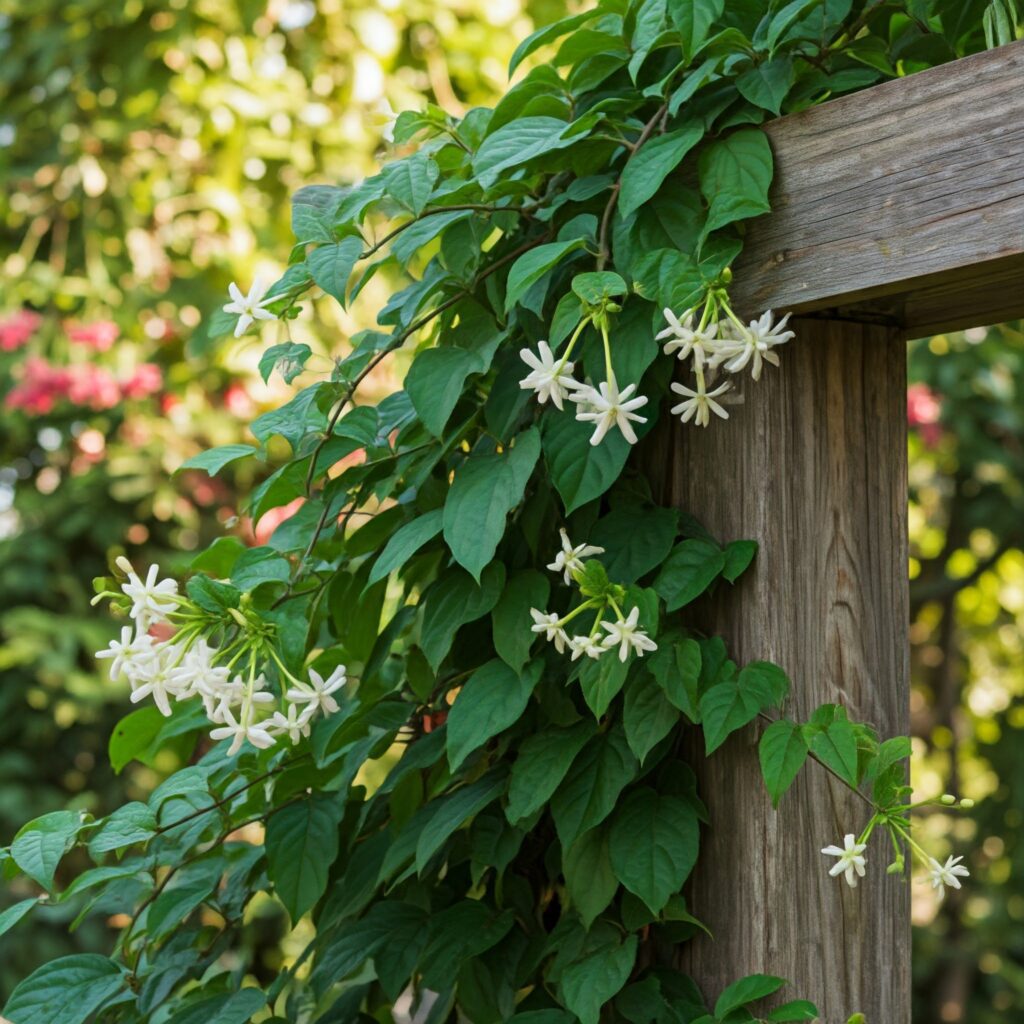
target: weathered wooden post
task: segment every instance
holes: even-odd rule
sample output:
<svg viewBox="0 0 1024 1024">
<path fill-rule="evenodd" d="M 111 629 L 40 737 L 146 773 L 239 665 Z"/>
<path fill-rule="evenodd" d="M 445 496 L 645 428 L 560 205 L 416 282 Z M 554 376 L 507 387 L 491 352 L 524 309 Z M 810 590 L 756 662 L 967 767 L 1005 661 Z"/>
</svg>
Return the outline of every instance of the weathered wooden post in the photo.
<svg viewBox="0 0 1024 1024">
<path fill-rule="evenodd" d="M 1024 316 L 1024 43 L 1017 43 L 779 120 L 769 127 L 777 168 L 772 217 L 755 223 L 737 276 L 736 307 L 747 312 L 794 309 L 797 338 L 725 423 L 702 430 L 677 427 L 663 439 L 661 496 L 724 530 L 722 540 L 751 536 L 762 544 L 755 570 L 703 612 L 710 627 L 724 634 L 739 661 L 767 656 L 784 667 L 792 677 L 798 716 L 827 701 L 843 703 L 885 737 L 906 732 L 908 707 L 905 338 Z M 826 1024 L 840 1024 L 859 1010 L 871 1024 L 908 1024 L 910 1017 L 909 888 L 903 880 L 884 875 L 887 852 L 877 846 L 868 878 L 854 891 L 830 878 L 818 849 L 861 827 L 869 811 L 841 786 L 811 766 L 775 813 L 766 797 L 752 803 L 759 776 L 756 743 L 762 727 L 755 722 L 700 766 L 713 823 L 688 892 L 692 909 L 716 935 L 686 945 L 682 964 L 710 995 L 747 972 L 778 973 L 819 1006 Z"/>
</svg>

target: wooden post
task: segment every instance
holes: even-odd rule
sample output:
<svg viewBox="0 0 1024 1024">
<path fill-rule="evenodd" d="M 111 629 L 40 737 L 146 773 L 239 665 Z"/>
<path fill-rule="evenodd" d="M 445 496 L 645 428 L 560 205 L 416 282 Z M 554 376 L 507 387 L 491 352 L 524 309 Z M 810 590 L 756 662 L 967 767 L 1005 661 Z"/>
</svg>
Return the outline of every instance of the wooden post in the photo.
<svg viewBox="0 0 1024 1024">
<path fill-rule="evenodd" d="M 907 733 L 909 704 L 905 364 L 904 338 L 1024 317 L 1024 40 L 777 120 L 766 126 L 777 162 L 771 215 L 752 222 L 731 295 L 741 313 L 796 310 L 796 338 L 781 351 L 782 366 L 744 384 L 745 401 L 725 424 L 666 428 L 652 444 L 651 478 L 656 495 L 698 516 L 724 540 L 753 537 L 762 546 L 754 568 L 733 588 L 721 586 L 714 602 L 694 610 L 707 629 L 724 634 L 738 662 L 767 657 L 784 667 L 793 680 L 792 712 L 804 717 L 823 702 L 840 702 L 884 737 Z M 908 1024 L 910 1017 L 909 885 L 884 873 L 890 854 L 879 836 L 869 850 L 869 875 L 855 891 L 829 877 L 820 848 L 861 829 L 871 810 L 811 763 L 775 813 L 759 779 L 756 723 L 734 737 L 707 762 L 697 735 L 693 754 L 713 822 L 703 835 L 701 858 L 687 890 L 692 909 L 714 932 L 683 947 L 681 962 L 712 1000 L 726 984 L 749 972 L 775 973 L 792 981 L 791 993 L 815 1000 L 826 1024 L 842 1024 L 857 1011 L 871 1024 Z"/>
<path fill-rule="evenodd" d="M 785 668 L 793 681 L 792 713 L 804 719 L 822 702 L 841 703 L 886 738 L 908 731 L 909 671 L 906 512 L 906 357 L 901 335 L 891 328 L 836 322 L 797 320 L 797 338 L 780 351 L 783 365 L 744 385 L 745 399 L 728 422 L 717 421 L 705 430 L 677 425 L 668 441 L 666 499 L 712 525 L 722 540 L 754 537 L 761 547 L 753 567 L 735 587 L 721 586 L 712 606 L 701 610 L 709 629 L 724 635 L 737 662 L 767 657 Z M 869 848 L 869 875 L 855 891 L 826 874 L 831 862 L 819 849 L 863 828 L 872 810 L 811 762 L 775 812 L 761 782 L 756 745 L 763 728 L 755 724 L 737 734 L 707 761 L 701 747 L 692 757 L 712 819 L 688 893 L 691 909 L 714 932 L 714 941 L 701 937 L 682 948 L 682 964 L 712 1001 L 727 984 L 746 973 L 773 973 L 793 981 L 786 993 L 815 1000 L 827 1024 L 842 1024 L 858 1010 L 873 1024 L 909 1024 L 909 888 L 906 880 L 885 875 L 891 852 L 880 833 Z"/>
</svg>

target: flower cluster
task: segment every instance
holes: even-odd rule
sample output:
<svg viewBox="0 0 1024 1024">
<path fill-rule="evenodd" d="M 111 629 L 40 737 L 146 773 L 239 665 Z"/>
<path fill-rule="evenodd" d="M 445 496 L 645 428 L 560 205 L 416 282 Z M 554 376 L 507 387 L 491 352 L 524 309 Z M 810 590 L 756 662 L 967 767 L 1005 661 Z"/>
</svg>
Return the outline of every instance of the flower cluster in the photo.
<svg viewBox="0 0 1024 1024">
<path fill-rule="evenodd" d="M 760 379 L 765 363 L 780 364 L 775 348 L 794 337 L 794 332 L 786 329 L 789 313 L 776 324 L 771 310 L 745 325 L 733 312 L 724 287 L 710 288 L 703 302 L 677 316 L 667 307 L 664 313 L 668 326 L 656 336 L 666 355 L 674 355 L 682 361 L 690 359 L 695 376 L 694 387 L 674 382 L 670 389 L 683 399 L 670 410 L 684 422 L 707 427 L 713 414 L 726 420 L 729 414 L 724 406 L 733 387 L 728 379 L 714 387 L 718 373 L 737 374 L 749 368 L 754 381 Z M 539 341 L 537 351 L 522 349 L 519 356 L 531 371 L 519 382 L 522 389 L 534 391 L 541 405 L 549 401 L 561 411 L 565 398 L 577 405 L 576 419 L 595 425 L 590 444 L 597 446 L 614 426 L 633 445 L 638 439 L 633 424 L 648 421 L 638 411 L 648 403 L 648 397 L 638 394 L 636 381 L 621 388 L 612 366 L 608 313 L 619 310 L 617 305 L 606 303 L 587 314 L 572 335 L 564 353 L 557 358 L 547 341 Z M 584 330 L 591 323 L 600 331 L 604 350 L 606 379 L 596 385 L 576 380 L 571 356 Z"/>
<path fill-rule="evenodd" d="M 42 322 L 42 316 L 30 310 L 19 310 L 12 315 L 0 321 L 0 351 L 14 351 L 24 346 L 31 338 Z"/>
<path fill-rule="evenodd" d="M 136 367 L 129 375 L 119 379 L 107 368 L 90 363 L 84 363 L 67 366 L 58 366 L 39 356 L 29 356 L 22 365 L 19 383 L 6 394 L 5 403 L 8 408 L 21 410 L 32 415 L 44 415 L 50 412 L 61 402 L 98 411 L 113 408 L 125 399 L 141 399 L 158 392 L 163 387 L 163 373 L 157 365 L 146 363 Z"/>
<path fill-rule="evenodd" d="M 579 605 L 564 616 L 531 608 L 530 612 L 534 622 L 532 632 L 544 635 L 546 640 L 552 642 L 559 653 L 570 652 L 572 662 L 584 656 L 596 660 L 610 650 L 618 649 L 618 658 L 624 663 L 633 651 L 640 657 L 658 647 L 639 624 L 640 609 L 635 605 L 627 615 L 622 610 L 625 594 L 623 588 L 610 584 L 600 563 L 584 561 L 590 556 L 605 553 L 603 548 L 587 544 L 573 545 L 564 529 L 560 529 L 562 548 L 546 568 L 562 575 L 566 584 L 577 584 L 584 599 Z M 589 612 L 591 625 L 587 632 L 571 634 L 565 627 Z"/>
<path fill-rule="evenodd" d="M 734 313 L 723 290 L 711 290 L 702 307 L 693 307 L 677 317 L 670 308 L 663 310 L 668 326 L 656 336 L 656 340 L 665 342 L 663 350 L 666 355 L 674 355 L 682 361 L 690 360 L 695 378 L 693 387 L 673 382 L 670 388 L 683 400 L 671 408 L 672 415 L 679 416 L 684 424 L 693 421 L 696 425 L 708 427 L 712 414 L 728 420 L 727 408 L 733 383 L 727 379 L 713 387 L 720 372 L 738 374 L 749 368 L 754 381 L 759 380 L 765 364 L 779 365 L 779 356 L 773 349 L 794 337 L 794 332 L 786 329 L 789 313 L 776 324 L 771 310 L 745 325 Z"/>
<path fill-rule="evenodd" d="M 215 740 L 230 739 L 229 756 L 235 754 L 247 740 L 255 748 L 268 749 L 283 735 L 294 744 L 307 737 L 316 714 L 329 714 L 340 710 L 334 695 L 347 683 L 345 666 L 339 666 L 326 678 L 312 668 L 305 682 L 290 673 L 270 642 L 266 625 L 237 609 L 229 609 L 233 625 L 220 647 L 207 642 L 214 624 L 211 615 L 179 592 L 175 580 L 159 578 L 158 566 L 152 565 L 143 580 L 124 557 L 117 559 L 117 567 L 126 575 L 120 591 L 133 625 L 123 627 L 121 636 L 95 657 L 110 660 L 110 678 L 128 681 L 133 704 L 150 697 L 162 715 L 171 716 L 173 703 L 197 697 L 214 727 L 209 735 Z M 263 669 L 272 667 L 279 680 L 280 700 L 273 690 Z"/>
<path fill-rule="evenodd" d="M 924 801 L 919 804 L 902 806 L 897 813 L 880 812 L 874 815 L 859 837 L 850 832 L 844 836 L 843 845 L 830 845 L 822 849 L 820 853 L 837 859 L 828 871 L 831 877 L 843 876 L 850 888 L 857 888 L 858 879 L 865 877 L 867 864 L 866 853 L 871 835 L 877 826 L 888 829 L 896 856 L 887 869 L 890 874 L 903 873 L 906 861 L 901 850 L 905 845 L 923 864 L 928 881 L 941 901 L 948 888 L 957 890 L 961 888 L 960 878 L 969 876 L 969 870 L 961 864 L 962 856 L 949 856 L 945 863 L 941 863 L 925 851 L 911 835 L 909 823 L 904 815 L 910 810 L 937 801 Z M 966 810 L 974 806 L 973 801 L 966 799 L 958 801 L 948 793 L 937 802 L 948 807 L 957 806 Z"/>
<path fill-rule="evenodd" d="M 610 344 L 607 316 L 601 310 L 582 320 L 573 334 L 563 356 L 557 359 L 546 341 L 539 341 L 537 355 L 529 349 L 520 350 L 520 356 L 532 371 L 519 382 L 522 389 L 534 391 L 542 405 L 549 400 L 560 411 L 566 398 L 577 405 L 576 420 L 593 424 L 594 430 L 590 440 L 591 445 L 599 445 L 611 428 L 616 427 L 631 445 L 638 441 L 632 423 L 646 423 L 646 418 L 636 411 L 648 403 L 648 398 L 635 393 L 637 386 L 634 382 L 620 389 L 611 363 Z M 596 386 L 578 381 L 573 377 L 574 365 L 570 357 L 584 330 L 591 323 L 595 323 L 601 334 L 604 348 L 606 380 Z"/>
</svg>

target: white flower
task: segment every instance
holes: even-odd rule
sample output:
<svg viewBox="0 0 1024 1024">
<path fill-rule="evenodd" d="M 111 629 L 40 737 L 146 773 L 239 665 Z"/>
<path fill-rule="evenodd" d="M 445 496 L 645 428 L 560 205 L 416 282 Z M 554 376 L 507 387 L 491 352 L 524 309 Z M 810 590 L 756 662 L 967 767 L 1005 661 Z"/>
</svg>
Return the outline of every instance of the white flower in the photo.
<svg viewBox="0 0 1024 1024">
<path fill-rule="evenodd" d="M 833 877 L 843 874 L 848 885 L 852 888 L 857 887 L 857 876 L 864 877 L 866 860 L 862 855 L 866 847 L 866 843 L 857 843 L 853 834 L 846 834 L 844 838 L 844 847 L 832 845 L 822 849 L 822 854 L 837 857 L 837 862 L 829 871 L 829 875 Z"/>
<path fill-rule="evenodd" d="M 772 326 L 772 311 L 768 310 L 757 321 L 751 321 L 748 328 L 735 340 L 728 344 L 722 355 L 726 370 L 730 373 L 741 372 L 749 363 L 752 368 L 752 378 L 757 381 L 761 375 L 764 361 L 779 366 L 779 356 L 770 349 L 784 343 L 795 336 L 793 331 L 783 331 L 790 316 L 788 312 L 777 325 Z"/>
<path fill-rule="evenodd" d="M 944 865 L 934 859 L 930 859 L 928 874 L 930 883 L 938 894 L 940 901 L 945 895 L 945 888 L 949 887 L 958 890 L 962 887 L 958 877 L 969 877 L 969 870 L 959 863 L 963 860 L 962 856 L 954 857 L 950 856 Z"/>
<path fill-rule="evenodd" d="M 548 570 L 555 572 L 563 572 L 565 584 L 569 585 L 572 581 L 571 572 L 583 570 L 583 559 L 593 555 L 604 553 L 605 549 L 601 547 L 584 544 L 573 546 L 564 528 L 559 531 L 562 543 L 562 550 L 556 554 L 554 562 L 547 565 Z"/>
<path fill-rule="evenodd" d="M 274 745 L 275 740 L 264 723 L 257 723 L 252 720 L 252 708 L 244 709 L 237 720 L 226 706 L 223 710 L 224 725 L 212 730 L 209 736 L 216 741 L 231 737 L 232 742 L 227 752 L 228 756 L 235 755 L 246 740 L 253 746 L 259 749 L 266 749 Z"/>
<path fill-rule="evenodd" d="M 693 419 L 696 424 L 705 427 L 709 425 L 711 412 L 721 418 L 728 419 L 730 414 L 715 399 L 728 392 L 732 388 L 728 380 L 712 391 L 708 392 L 702 379 L 698 378 L 696 391 L 678 383 L 671 383 L 671 390 L 684 397 L 684 401 L 671 408 L 671 414 L 680 416 L 684 424 Z"/>
<path fill-rule="evenodd" d="M 680 360 L 693 356 L 695 366 L 702 367 L 714 352 L 716 335 L 719 327 L 717 322 L 710 323 L 701 328 L 693 328 L 693 322 L 696 311 L 692 309 L 683 314 L 684 319 L 680 321 L 669 308 L 665 308 L 663 312 L 669 326 L 656 336 L 657 341 L 668 339 L 662 351 L 667 355 L 675 353 Z"/>
<path fill-rule="evenodd" d="M 555 361 L 555 357 L 546 341 L 538 342 L 538 356 L 526 348 L 520 350 L 520 358 L 531 368 L 531 372 L 519 382 L 521 389 L 533 390 L 537 395 L 540 404 L 545 404 L 549 398 L 557 409 L 563 410 L 562 400 L 573 389 L 580 386 L 571 376 L 575 365 L 571 362 Z"/>
<path fill-rule="evenodd" d="M 576 420 L 596 423 L 596 428 L 590 440 L 591 445 L 598 445 L 613 425 L 617 425 L 629 444 L 635 444 L 638 440 L 630 421 L 645 423 L 646 418 L 636 414 L 635 410 L 647 404 L 648 400 L 645 396 L 629 397 L 636 388 L 636 384 L 630 384 L 620 392 L 614 377 L 599 384 L 599 390 L 589 387 L 582 387 L 570 398 L 581 405 L 576 414 Z"/>
<path fill-rule="evenodd" d="M 606 629 L 606 636 L 603 642 L 604 646 L 609 649 L 619 645 L 619 660 L 626 662 L 631 649 L 636 651 L 639 657 L 643 657 L 644 652 L 657 650 L 657 645 L 645 632 L 642 628 L 638 628 L 639 606 L 634 606 L 627 618 L 618 620 L 614 622 L 602 621 L 601 625 Z"/>
<path fill-rule="evenodd" d="M 141 666 L 153 658 L 154 639 L 146 633 L 136 634 L 132 627 L 126 626 L 122 628 L 120 641 L 112 639 L 107 649 L 95 653 L 95 658 L 100 659 L 111 659 L 110 672 L 110 680 L 117 680 L 122 674 L 131 675 Z"/>
<path fill-rule="evenodd" d="M 564 652 L 565 645 L 568 641 L 567 635 L 560 625 L 560 617 L 555 613 L 545 613 L 531 607 L 530 612 L 535 624 L 531 627 L 531 631 L 538 634 L 543 633 L 548 641 L 554 642 L 556 649 L 559 653 Z"/>
<path fill-rule="evenodd" d="M 250 326 L 256 320 L 271 320 L 276 319 L 275 315 L 263 307 L 274 299 L 264 298 L 265 292 L 258 277 L 253 283 L 248 295 L 243 295 L 236 283 L 232 282 L 229 286 L 229 294 L 232 301 L 222 306 L 225 312 L 237 314 L 238 318 L 234 333 L 235 338 L 240 337 Z"/>
<path fill-rule="evenodd" d="M 137 703 L 148 696 L 152 697 L 160 713 L 166 717 L 171 716 L 170 698 L 181 699 L 185 690 L 175 674 L 183 652 L 180 646 L 172 643 L 154 645 L 152 658 L 137 664 L 129 675 L 129 681 L 132 688 L 130 699 L 132 703 Z"/>
<path fill-rule="evenodd" d="M 150 565 L 145 582 L 140 579 L 127 559 L 120 557 L 116 561 L 117 566 L 128 575 L 128 581 L 122 585 L 121 590 L 133 601 L 129 615 L 136 620 L 140 632 L 145 632 L 150 625 L 164 620 L 177 606 L 176 597 L 178 590 L 176 581 L 171 579 L 157 580 L 159 569 L 156 564 Z"/>
<path fill-rule="evenodd" d="M 325 714 L 336 712 L 340 709 L 332 695 L 346 684 L 346 666 L 338 666 L 326 680 L 314 669 L 309 670 L 309 688 L 292 688 L 287 691 L 286 698 L 294 703 L 307 704 L 315 711 L 320 710 Z"/>
<path fill-rule="evenodd" d="M 597 659 L 608 650 L 602 643 L 602 638 L 578 635 L 567 642 L 571 653 L 571 660 L 574 661 L 584 655 L 590 658 Z"/>
<path fill-rule="evenodd" d="M 316 710 L 314 705 L 310 704 L 300 711 L 299 706 L 289 703 L 287 716 L 280 711 L 276 711 L 267 726 L 268 731 L 273 731 L 288 735 L 293 744 L 297 744 L 302 737 L 309 737 L 311 729 L 311 720 Z"/>
</svg>

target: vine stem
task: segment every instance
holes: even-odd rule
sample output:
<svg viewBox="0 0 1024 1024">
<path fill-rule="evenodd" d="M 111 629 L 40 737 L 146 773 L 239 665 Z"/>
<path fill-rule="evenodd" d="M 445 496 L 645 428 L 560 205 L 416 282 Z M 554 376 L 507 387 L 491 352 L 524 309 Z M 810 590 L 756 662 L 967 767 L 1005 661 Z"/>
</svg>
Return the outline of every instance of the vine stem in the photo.
<svg viewBox="0 0 1024 1024">
<path fill-rule="evenodd" d="M 808 753 L 810 758 L 861 799 L 870 806 L 873 812 L 877 813 L 879 809 L 872 801 L 857 788 L 853 786 L 826 763 L 819 758 L 816 754 L 809 750 Z M 771 724 L 779 720 L 772 718 L 763 711 L 758 711 L 758 717 Z"/>
<path fill-rule="evenodd" d="M 599 253 L 596 266 L 598 271 L 603 270 L 610 256 L 610 249 L 608 243 L 608 236 L 611 222 L 621 191 L 621 176 L 613 187 L 608 201 L 602 215 L 599 237 Z M 644 126 L 627 160 L 626 165 L 633 159 L 642 147 L 649 139 L 668 112 L 668 101 L 661 104 L 655 114 Z"/>
</svg>

